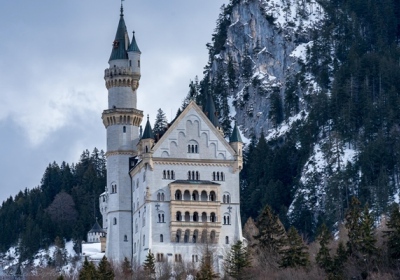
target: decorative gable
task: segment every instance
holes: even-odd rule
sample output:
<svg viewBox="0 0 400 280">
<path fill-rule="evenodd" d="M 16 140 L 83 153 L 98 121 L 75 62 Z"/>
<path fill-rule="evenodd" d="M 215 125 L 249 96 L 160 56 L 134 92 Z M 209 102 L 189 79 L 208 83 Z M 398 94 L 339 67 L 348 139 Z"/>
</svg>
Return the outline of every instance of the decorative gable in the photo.
<svg viewBox="0 0 400 280">
<path fill-rule="evenodd" d="M 153 149 L 153 157 L 189 159 L 227 160 L 234 160 L 235 151 L 230 146 L 220 133 L 213 125 L 193 100 L 176 120 L 159 141 Z"/>
</svg>

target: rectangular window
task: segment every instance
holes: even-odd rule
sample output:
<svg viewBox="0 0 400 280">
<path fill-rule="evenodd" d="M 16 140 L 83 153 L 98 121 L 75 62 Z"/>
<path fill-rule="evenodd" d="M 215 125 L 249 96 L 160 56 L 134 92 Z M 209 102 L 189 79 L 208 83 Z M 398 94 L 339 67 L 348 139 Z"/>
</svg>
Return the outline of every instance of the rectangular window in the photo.
<svg viewBox="0 0 400 280">
<path fill-rule="evenodd" d="M 163 262 L 164 261 L 164 257 L 163 253 L 157 253 L 157 261 L 159 262 Z"/>
</svg>

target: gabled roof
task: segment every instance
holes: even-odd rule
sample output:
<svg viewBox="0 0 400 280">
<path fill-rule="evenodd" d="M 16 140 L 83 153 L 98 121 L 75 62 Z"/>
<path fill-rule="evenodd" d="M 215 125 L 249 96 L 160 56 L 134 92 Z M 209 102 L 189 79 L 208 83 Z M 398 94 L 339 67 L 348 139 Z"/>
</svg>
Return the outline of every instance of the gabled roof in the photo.
<svg viewBox="0 0 400 280">
<path fill-rule="evenodd" d="M 147 116 L 147 121 L 144 132 L 141 139 L 154 139 L 154 135 L 149 121 L 149 116 Z"/>
<path fill-rule="evenodd" d="M 132 40 L 130 45 L 128 49 L 128 52 L 136 52 L 141 53 L 141 52 L 136 42 L 135 36 L 135 32 L 133 30 Z"/>
<path fill-rule="evenodd" d="M 215 135 L 224 146 L 231 154 L 231 155 L 235 155 L 235 151 L 233 149 L 227 142 L 218 129 L 213 124 L 210 120 L 201 109 L 195 102 L 196 101 L 191 101 L 189 104 L 180 115 L 176 118 L 172 124 L 159 140 L 153 148 L 154 151 L 157 150 L 159 146 L 161 146 L 165 139 L 167 139 L 169 135 L 178 125 L 191 109 L 194 109 L 207 125 L 208 125 Z"/>
<path fill-rule="evenodd" d="M 238 130 L 236 122 L 235 121 L 235 125 L 229 140 L 230 143 L 236 142 L 240 142 L 243 143 L 242 139 L 241 138 L 239 130 Z"/>
<path fill-rule="evenodd" d="M 113 43 L 113 48 L 110 57 L 109 61 L 113 60 L 124 59 L 128 59 L 128 57 L 127 52 L 125 48 L 128 43 L 129 45 L 129 41 L 127 43 L 126 40 L 129 40 L 127 35 L 127 29 L 125 24 L 122 4 L 121 6 L 121 11 L 120 18 L 116 34 L 115 39 Z"/>
<path fill-rule="evenodd" d="M 96 232 L 100 232 L 105 233 L 105 232 L 101 227 L 97 221 L 96 219 L 96 221 L 92 228 L 89 232 L 90 233 Z"/>
</svg>

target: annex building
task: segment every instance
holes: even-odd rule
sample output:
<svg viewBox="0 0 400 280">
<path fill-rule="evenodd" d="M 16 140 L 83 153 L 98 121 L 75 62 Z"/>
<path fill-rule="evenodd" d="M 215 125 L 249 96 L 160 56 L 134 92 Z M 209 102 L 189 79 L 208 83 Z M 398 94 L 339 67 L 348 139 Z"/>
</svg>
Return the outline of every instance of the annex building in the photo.
<svg viewBox="0 0 400 280">
<path fill-rule="evenodd" d="M 148 116 L 143 132 L 141 128 L 143 112 L 137 108 L 137 97 L 140 77 L 141 53 L 133 33 L 130 41 L 124 19 L 122 7 L 118 26 L 109 61 L 109 66 L 104 73 L 105 84 L 108 91 L 108 108 L 102 112 L 102 120 L 107 132 L 107 185 L 104 193 L 100 197 L 100 208 L 102 215 L 103 228 L 106 232 L 106 256 L 113 261 L 123 261 L 125 257 L 133 263 L 142 264 L 150 249 L 157 261 L 181 262 L 199 262 L 201 257 L 199 249 L 203 243 L 216 245 L 218 258 L 222 260 L 222 255 L 235 242 L 242 239 L 240 212 L 239 181 L 239 173 L 242 168 L 242 141 L 236 124 L 228 141 L 224 138 L 211 96 L 207 97 L 207 102 L 202 108 L 192 101 L 161 136 L 153 134 Z"/>
</svg>

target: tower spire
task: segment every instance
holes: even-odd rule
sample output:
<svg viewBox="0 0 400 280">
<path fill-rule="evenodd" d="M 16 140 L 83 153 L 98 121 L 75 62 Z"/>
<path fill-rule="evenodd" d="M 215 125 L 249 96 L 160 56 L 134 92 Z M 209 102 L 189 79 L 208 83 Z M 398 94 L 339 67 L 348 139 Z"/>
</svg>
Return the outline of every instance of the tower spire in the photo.
<svg viewBox="0 0 400 280">
<path fill-rule="evenodd" d="M 125 0 L 121 0 L 121 6 L 120 11 L 120 15 L 122 18 L 124 14 L 123 13 L 123 1 Z"/>
</svg>

